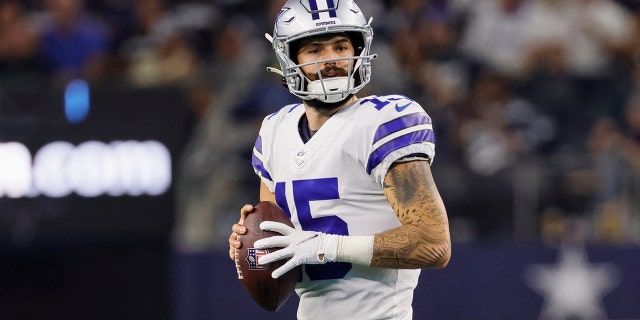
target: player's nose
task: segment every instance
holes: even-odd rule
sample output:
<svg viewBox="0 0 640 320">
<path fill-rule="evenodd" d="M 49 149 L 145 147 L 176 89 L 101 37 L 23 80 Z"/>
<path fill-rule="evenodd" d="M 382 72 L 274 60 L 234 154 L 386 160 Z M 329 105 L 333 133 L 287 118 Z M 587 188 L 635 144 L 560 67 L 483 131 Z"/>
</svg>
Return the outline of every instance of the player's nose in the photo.
<svg viewBox="0 0 640 320">
<path fill-rule="evenodd" d="M 336 59 L 340 58 L 340 55 L 333 50 L 324 50 L 322 60 L 331 60 L 325 62 L 325 65 L 330 64 L 336 64 Z"/>
</svg>

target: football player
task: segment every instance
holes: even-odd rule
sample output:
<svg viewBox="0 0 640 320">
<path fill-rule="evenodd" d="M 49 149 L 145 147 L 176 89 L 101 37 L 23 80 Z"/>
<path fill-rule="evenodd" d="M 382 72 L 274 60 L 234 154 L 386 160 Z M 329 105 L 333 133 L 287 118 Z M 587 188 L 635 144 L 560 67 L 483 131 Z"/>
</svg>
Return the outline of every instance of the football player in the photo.
<svg viewBox="0 0 640 320">
<path fill-rule="evenodd" d="M 290 216 L 295 228 L 274 222 L 262 222 L 260 228 L 283 234 L 257 241 L 254 247 L 261 249 L 285 247 L 259 258 L 260 265 L 287 258 L 286 263 L 271 274 L 275 279 L 298 265 L 304 265 L 303 277 L 295 289 L 300 299 L 297 313 L 298 319 L 412 319 L 412 296 L 422 268 L 445 268 L 451 256 L 451 244 L 446 210 L 433 179 L 430 166 L 434 158 L 435 142 L 431 119 L 418 103 L 402 95 L 355 97 L 356 93 L 371 80 L 371 62 L 376 56 L 370 53 L 373 31 L 360 9 L 352 0 L 288 0 L 278 15 L 272 37 L 267 34 L 282 70 L 267 68 L 281 75 L 290 92 L 301 99 L 301 103 L 284 106 L 278 111 L 265 117 L 253 150 L 252 164 L 260 180 L 260 199 L 275 202 Z M 241 243 L 237 237 L 247 231 L 241 224 L 254 206 L 246 205 L 241 209 L 239 222 L 233 225 L 229 241 L 229 255 L 232 260 Z"/>
</svg>

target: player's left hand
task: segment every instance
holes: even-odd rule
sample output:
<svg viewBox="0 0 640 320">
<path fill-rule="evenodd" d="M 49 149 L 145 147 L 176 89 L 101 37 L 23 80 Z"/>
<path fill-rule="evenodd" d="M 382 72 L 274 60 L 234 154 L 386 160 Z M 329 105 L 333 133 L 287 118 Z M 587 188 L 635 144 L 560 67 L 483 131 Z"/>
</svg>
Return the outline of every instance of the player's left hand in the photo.
<svg viewBox="0 0 640 320">
<path fill-rule="evenodd" d="M 254 208 L 251 204 L 245 204 L 241 209 L 240 215 L 240 219 L 237 223 L 232 226 L 232 232 L 229 237 L 229 256 L 231 260 L 235 260 L 235 255 L 242 244 L 238 239 L 238 236 L 241 235 L 246 234 L 247 230 L 243 225 L 245 220 L 247 216 Z"/>
<path fill-rule="evenodd" d="M 256 241 L 254 245 L 256 249 L 281 248 L 280 250 L 273 252 L 259 258 L 259 264 L 266 264 L 283 259 L 291 258 L 279 268 L 273 271 L 272 277 L 277 278 L 299 265 L 304 264 L 322 264 L 336 260 L 339 236 L 319 232 L 298 230 L 281 223 L 270 221 L 265 221 L 260 224 L 260 228 L 265 231 L 273 231 L 282 234 L 282 236 L 274 236 Z"/>
</svg>

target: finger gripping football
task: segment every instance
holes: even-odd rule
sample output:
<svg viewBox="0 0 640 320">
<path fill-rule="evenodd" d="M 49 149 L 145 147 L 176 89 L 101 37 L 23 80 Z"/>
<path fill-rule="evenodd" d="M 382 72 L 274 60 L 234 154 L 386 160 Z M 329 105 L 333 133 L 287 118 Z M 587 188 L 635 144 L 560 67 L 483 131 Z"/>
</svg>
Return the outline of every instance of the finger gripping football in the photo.
<svg viewBox="0 0 640 320">
<path fill-rule="evenodd" d="M 235 258 L 236 270 L 242 285 L 256 303 L 266 310 L 277 311 L 287 300 L 294 291 L 296 284 L 301 276 L 301 267 L 297 267 L 288 272 L 277 279 L 272 278 L 271 273 L 285 263 L 285 259 L 262 265 L 258 263 L 258 258 L 271 252 L 279 250 L 281 248 L 259 249 L 254 248 L 255 241 L 280 234 L 274 232 L 261 230 L 259 226 L 262 221 L 273 221 L 283 223 L 291 227 L 294 227 L 289 218 L 279 206 L 269 201 L 264 201 L 257 204 L 244 221 L 244 225 L 247 229 L 247 234 L 238 236 L 243 245 L 237 250 Z"/>
</svg>

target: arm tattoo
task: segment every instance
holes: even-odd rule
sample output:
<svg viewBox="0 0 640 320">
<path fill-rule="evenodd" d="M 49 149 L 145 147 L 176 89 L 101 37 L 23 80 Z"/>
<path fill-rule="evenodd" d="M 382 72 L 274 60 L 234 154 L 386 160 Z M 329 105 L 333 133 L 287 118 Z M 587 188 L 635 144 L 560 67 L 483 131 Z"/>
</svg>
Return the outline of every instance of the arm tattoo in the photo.
<svg viewBox="0 0 640 320">
<path fill-rule="evenodd" d="M 374 253 L 371 266 L 390 268 L 417 268 L 440 267 L 447 263 L 450 250 L 450 241 L 448 221 L 444 205 L 432 178 L 428 162 L 424 161 L 412 161 L 394 165 L 389 170 L 384 182 L 383 189 L 402 226 L 375 236 L 374 244 Z"/>
</svg>

